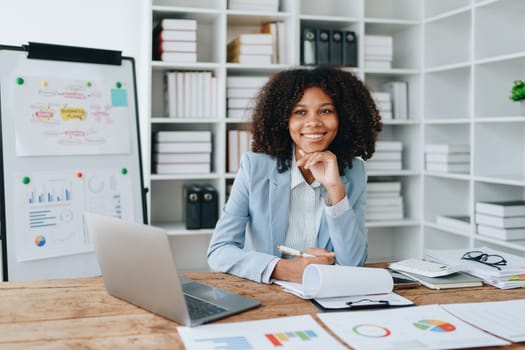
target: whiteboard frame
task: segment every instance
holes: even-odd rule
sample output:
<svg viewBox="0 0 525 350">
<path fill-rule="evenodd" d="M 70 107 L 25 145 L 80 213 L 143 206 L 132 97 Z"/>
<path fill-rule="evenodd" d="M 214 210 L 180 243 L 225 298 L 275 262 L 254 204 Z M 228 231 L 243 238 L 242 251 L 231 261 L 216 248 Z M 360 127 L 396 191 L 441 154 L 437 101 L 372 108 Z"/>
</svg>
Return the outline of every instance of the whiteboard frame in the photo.
<svg viewBox="0 0 525 350">
<path fill-rule="evenodd" d="M 87 170 L 126 168 L 131 176 L 133 217 L 135 222 L 147 223 L 147 216 L 141 150 L 135 65 L 133 57 L 121 57 L 120 66 L 114 63 L 102 64 L 99 59 L 92 63 L 64 56 L 44 59 L 26 58 L 22 64 L 29 73 L 45 77 L 64 79 L 86 79 L 88 74 L 92 80 L 107 80 L 111 74 L 115 74 L 117 78 L 130 83 L 127 90 L 129 115 L 134 114 L 134 118 L 130 118 L 129 124 L 131 152 L 127 154 L 17 157 L 15 148 L 14 123 L 9 116 L 4 117 L 13 106 L 5 106 L 13 101 L 2 101 L 4 90 L 2 86 L 17 73 L 7 72 L 14 67 L 0 67 L 0 158 L 3 168 L 0 178 L 0 223 L 2 250 L 3 281 L 87 277 L 100 275 L 100 271 L 94 250 L 89 252 L 28 261 L 17 261 L 14 235 L 15 217 L 13 212 L 14 194 L 12 188 L 14 174 L 18 172 L 40 172 L 79 169 Z M 115 51 L 52 45 L 64 52 L 82 53 L 76 57 L 94 57 L 102 51 L 121 54 Z M 0 54 L 8 55 L 27 55 L 30 47 L 17 47 L 0 45 Z M 86 226 L 84 222 L 84 234 L 86 234 Z M 4 61 L 0 55 L 0 62 Z"/>
</svg>

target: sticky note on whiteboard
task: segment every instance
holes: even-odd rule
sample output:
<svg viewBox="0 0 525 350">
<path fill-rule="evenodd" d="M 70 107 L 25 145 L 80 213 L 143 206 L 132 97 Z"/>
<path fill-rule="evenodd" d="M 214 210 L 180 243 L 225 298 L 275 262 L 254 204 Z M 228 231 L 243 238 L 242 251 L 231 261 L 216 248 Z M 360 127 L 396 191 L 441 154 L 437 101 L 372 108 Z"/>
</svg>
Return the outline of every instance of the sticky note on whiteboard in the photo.
<svg viewBox="0 0 525 350">
<path fill-rule="evenodd" d="M 112 107 L 126 107 L 128 106 L 127 97 L 127 91 L 124 89 L 111 89 L 111 97 Z"/>
</svg>

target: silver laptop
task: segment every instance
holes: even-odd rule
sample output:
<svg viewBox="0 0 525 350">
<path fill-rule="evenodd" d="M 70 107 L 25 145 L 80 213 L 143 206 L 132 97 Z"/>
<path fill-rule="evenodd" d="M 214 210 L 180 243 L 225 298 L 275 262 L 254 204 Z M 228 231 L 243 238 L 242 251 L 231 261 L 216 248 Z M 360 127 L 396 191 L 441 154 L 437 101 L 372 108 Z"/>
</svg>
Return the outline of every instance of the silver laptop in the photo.
<svg viewBox="0 0 525 350">
<path fill-rule="evenodd" d="M 186 326 L 193 326 L 208 322 L 259 306 L 260 302 L 248 298 L 178 276 L 167 235 L 164 230 L 150 226 L 128 222 L 110 217 L 85 212 L 84 216 L 90 236 L 94 241 L 96 253 L 106 288 L 109 294 Z"/>
</svg>

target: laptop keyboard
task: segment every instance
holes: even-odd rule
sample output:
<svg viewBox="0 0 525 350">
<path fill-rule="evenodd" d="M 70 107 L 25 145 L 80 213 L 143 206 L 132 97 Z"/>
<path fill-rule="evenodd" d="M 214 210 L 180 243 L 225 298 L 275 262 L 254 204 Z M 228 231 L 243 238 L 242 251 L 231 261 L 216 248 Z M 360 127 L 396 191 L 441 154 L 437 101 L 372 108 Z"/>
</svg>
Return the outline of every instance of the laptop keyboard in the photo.
<svg viewBox="0 0 525 350">
<path fill-rule="evenodd" d="M 202 300 L 196 298 L 189 295 L 185 294 L 185 298 L 187 306 L 191 319 L 198 319 L 211 316 L 227 311 L 227 309 L 220 307 Z"/>
</svg>

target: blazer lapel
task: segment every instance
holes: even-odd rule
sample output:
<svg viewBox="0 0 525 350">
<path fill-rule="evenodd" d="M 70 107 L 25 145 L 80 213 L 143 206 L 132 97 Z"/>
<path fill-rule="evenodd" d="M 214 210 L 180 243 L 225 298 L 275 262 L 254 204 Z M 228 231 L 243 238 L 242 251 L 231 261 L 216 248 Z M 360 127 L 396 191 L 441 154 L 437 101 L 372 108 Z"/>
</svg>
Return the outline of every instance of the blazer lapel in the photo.
<svg viewBox="0 0 525 350">
<path fill-rule="evenodd" d="M 288 223 L 288 219 L 290 196 L 290 183 L 291 179 L 290 174 L 290 169 L 280 174 L 277 170 L 276 165 L 269 177 L 269 188 L 270 224 L 270 233 L 272 241 L 272 248 L 275 256 L 281 256 L 277 249 L 277 245 L 284 242 Z"/>
<path fill-rule="evenodd" d="M 326 217 L 327 216 L 323 213 L 320 225 L 319 233 L 317 243 L 318 241 L 318 247 L 329 249 L 328 245 L 330 238 L 330 234 Z M 351 183 L 349 178 L 345 175 L 340 177 L 342 182 L 345 186 L 346 193 L 348 197 L 348 192 L 351 191 Z M 321 186 L 321 197 L 324 198 L 326 197 L 327 193 L 325 188 Z"/>
</svg>

